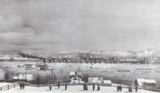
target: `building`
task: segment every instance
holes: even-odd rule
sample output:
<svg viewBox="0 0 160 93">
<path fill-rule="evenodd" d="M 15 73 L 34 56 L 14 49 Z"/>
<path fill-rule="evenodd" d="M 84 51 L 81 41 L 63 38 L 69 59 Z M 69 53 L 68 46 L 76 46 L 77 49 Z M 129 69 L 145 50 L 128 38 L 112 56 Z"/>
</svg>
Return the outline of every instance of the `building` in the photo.
<svg viewBox="0 0 160 93">
<path fill-rule="evenodd" d="M 2 69 L 0 69 L 0 74 L 1 72 L 0 77 L 0 81 L 4 81 L 5 79 L 5 71 Z"/>
<path fill-rule="evenodd" d="M 123 63 L 134 64 L 145 64 L 144 61 L 138 59 L 130 58 L 121 58 L 123 59 L 119 59 L 119 63 Z"/>
<path fill-rule="evenodd" d="M 36 69 L 36 64 L 24 64 L 25 69 L 28 70 L 32 70 Z"/>
<path fill-rule="evenodd" d="M 16 81 L 24 81 L 22 80 L 32 81 L 33 79 L 34 78 L 32 73 L 17 73 L 19 74 L 14 74 L 13 76 L 13 80 Z"/>
<path fill-rule="evenodd" d="M 103 85 L 107 86 L 111 86 L 112 84 L 111 80 L 103 80 Z"/>
<path fill-rule="evenodd" d="M 88 77 L 88 82 L 91 83 L 95 83 L 98 84 L 96 83 L 100 84 L 104 83 L 103 78 L 104 77 Z"/>
<path fill-rule="evenodd" d="M 155 89 L 156 87 L 156 81 L 151 79 L 146 79 L 144 84 L 144 88 L 147 89 Z"/>
<path fill-rule="evenodd" d="M 73 84 L 84 83 L 81 78 L 81 74 L 77 72 L 72 71 L 69 73 L 70 83 Z"/>
<path fill-rule="evenodd" d="M 140 88 L 151 89 L 155 89 L 156 87 L 156 81 L 152 79 L 139 78 L 135 79 L 137 80 L 138 86 Z"/>
</svg>

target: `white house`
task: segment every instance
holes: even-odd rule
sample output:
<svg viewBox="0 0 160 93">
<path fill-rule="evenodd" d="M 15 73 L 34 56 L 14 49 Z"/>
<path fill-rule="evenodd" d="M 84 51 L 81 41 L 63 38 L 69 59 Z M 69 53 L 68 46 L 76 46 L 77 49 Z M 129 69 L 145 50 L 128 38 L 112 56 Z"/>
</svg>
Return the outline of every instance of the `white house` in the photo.
<svg viewBox="0 0 160 93">
<path fill-rule="evenodd" d="M 145 88 L 150 89 L 156 88 L 156 81 L 151 79 L 146 79 L 144 85 Z"/>
<path fill-rule="evenodd" d="M 88 82 L 91 83 L 97 83 L 102 84 L 103 82 L 103 78 L 101 77 L 88 77 Z"/>
<path fill-rule="evenodd" d="M 156 88 L 156 81 L 152 79 L 138 78 L 137 77 L 138 87 L 141 88 L 148 88 L 146 89 Z"/>
<path fill-rule="evenodd" d="M 70 81 L 71 84 L 84 83 L 81 79 L 81 75 L 80 77 L 81 74 L 77 72 L 72 71 L 69 73 Z"/>
<path fill-rule="evenodd" d="M 112 84 L 111 80 L 103 80 L 103 84 L 107 86 L 111 86 Z"/>
<path fill-rule="evenodd" d="M 2 69 L 0 69 L 0 81 L 3 81 L 5 77 L 5 71 Z"/>
<path fill-rule="evenodd" d="M 138 87 L 142 88 L 144 86 L 145 80 L 144 78 L 137 78 Z"/>
<path fill-rule="evenodd" d="M 13 76 L 13 80 L 23 80 L 32 81 L 33 79 L 33 74 L 27 73 L 20 73 L 18 74 L 17 74 Z"/>
</svg>

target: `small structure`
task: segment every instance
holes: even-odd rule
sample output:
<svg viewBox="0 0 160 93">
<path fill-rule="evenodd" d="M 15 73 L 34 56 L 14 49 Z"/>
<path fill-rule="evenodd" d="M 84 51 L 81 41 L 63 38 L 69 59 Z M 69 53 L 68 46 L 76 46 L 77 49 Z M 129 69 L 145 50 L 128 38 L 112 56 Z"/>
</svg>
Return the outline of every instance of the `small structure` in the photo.
<svg viewBox="0 0 160 93">
<path fill-rule="evenodd" d="M 146 79 L 144 84 L 144 88 L 149 89 L 155 89 L 156 87 L 156 81 L 151 79 Z"/>
<path fill-rule="evenodd" d="M 71 71 L 69 74 L 69 76 L 74 76 L 76 73 L 77 72 Z"/>
<path fill-rule="evenodd" d="M 91 83 L 102 84 L 103 82 L 103 77 L 88 77 L 88 82 Z"/>
<path fill-rule="evenodd" d="M 143 88 L 145 81 L 145 79 L 143 78 L 137 78 L 136 81 L 137 79 L 138 86 L 139 88 Z"/>
<path fill-rule="evenodd" d="M 103 80 L 103 85 L 107 86 L 111 86 L 112 84 L 111 80 Z"/>
<path fill-rule="evenodd" d="M 130 58 L 122 58 L 118 61 L 121 63 L 136 64 L 138 63 L 139 64 L 144 64 L 144 62 L 138 59 Z"/>
<path fill-rule="evenodd" d="M 13 80 L 18 81 L 24 81 L 22 80 L 32 81 L 33 79 L 33 74 L 27 73 L 17 73 L 19 74 L 15 74 L 13 77 Z"/>
<path fill-rule="evenodd" d="M 137 78 L 138 87 L 141 88 L 151 89 L 156 88 L 156 81 L 152 79 L 147 79 L 141 78 Z"/>
<path fill-rule="evenodd" d="M 34 64 L 24 64 L 25 69 L 27 70 L 31 70 L 36 69 L 36 65 Z"/>
<path fill-rule="evenodd" d="M 41 70 L 46 70 L 47 68 L 47 67 L 46 63 L 39 63 L 39 65 L 38 63 L 36 67 L 40 69 Z"/>
<path fill-rule="evenodd" d="M 71 71 L 69 74 L 70 82 L 72 84 L 83 83 L 85 82 L 82 82 L 81 78 L 81 74 L 77 72 Z"/>
<path fill-rule="evenodd" d="M 5 71 L 2 69 L 0 69 L 0 74 L 1 72 L 0 77 L 0 81 L 4 81 L 5 77 Z"/>
</svg>

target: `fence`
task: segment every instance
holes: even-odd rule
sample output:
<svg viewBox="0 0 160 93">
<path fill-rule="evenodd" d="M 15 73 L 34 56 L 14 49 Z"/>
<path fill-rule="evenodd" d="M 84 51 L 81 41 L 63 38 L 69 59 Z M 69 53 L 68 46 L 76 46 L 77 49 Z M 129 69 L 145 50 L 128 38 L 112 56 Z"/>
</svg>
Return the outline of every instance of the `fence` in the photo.
<svg viewBox="0 0 160 93">
<path fill-rule="evenodd" d="M 19 86 L 18 82 L 16 82 L 11 84 L 5 85 L 0 87 L 0 91 L 3 91 L 11 89 L 16 87 Z"/>
</svg>

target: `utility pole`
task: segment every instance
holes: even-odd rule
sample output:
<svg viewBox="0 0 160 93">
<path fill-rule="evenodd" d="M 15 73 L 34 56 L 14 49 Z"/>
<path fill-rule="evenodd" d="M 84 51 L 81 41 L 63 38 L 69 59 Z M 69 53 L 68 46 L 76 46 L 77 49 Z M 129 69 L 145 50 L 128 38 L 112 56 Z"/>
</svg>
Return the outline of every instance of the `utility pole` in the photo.
<svg viewBox="0 0 160 93">
<path fill-rule="evenodd" d="M 50 69 L 51 73 L 51 82 L 49 83 L 53 83 L 53 70 L 55 69 Z"/>
<path fill-rule="evenodd" d="M 27 81 L 27 69 L 25 69 L 25 81 Z"/>
<path fill-rule="evenodd" d="M 37 73 L 38 74 L 37 77 L 37 82 L 39 88 L 40 82 L 40 76 L 38 70 Z"/>
</svg>

